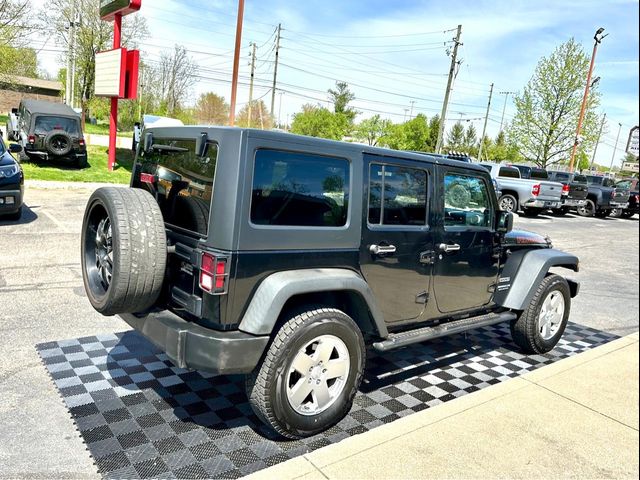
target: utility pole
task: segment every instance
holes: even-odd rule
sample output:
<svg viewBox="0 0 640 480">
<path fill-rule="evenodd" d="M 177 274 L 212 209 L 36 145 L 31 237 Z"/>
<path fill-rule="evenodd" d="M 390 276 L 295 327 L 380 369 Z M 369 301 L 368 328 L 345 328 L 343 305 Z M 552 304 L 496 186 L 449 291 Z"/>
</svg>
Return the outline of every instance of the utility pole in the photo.
<svg viewBox="0 0 640 480">
<path fill-rule="evenodd" d="M 604 28 L 599 28 L 594 35 L 594 46 L 591 59 L 590 66 L 587 77 L 584 95 L 579 116 L 575 139 L 570 159 L 569 172 L 573 173 L 574 169 L 574 165 L 578 147 L 580 143 L 580 137 L 588 99 L 589 91 L 592 85 L 591 82 L 598 46 L 607 35 L 602 35 Z"/>
<path fill-rule="evenodd" d="M 279 51 L 281 35 L 281 24 L 279 24 L 277 30 L 276 42 L 275 57 L 274 71 L 272 91 L 271 106 L 271 115 L 275 117 L 275 100 L 276 94 L 277 76 L 279 60 Z"/>
<path fill-rule="evenodd" d="M 620 122 L 619 124 L 619 129 L 612 157 L 610 169 L 610 173 L 613 169 L 614 161 L 615 161 L 615 157 L 617 153 L 618 143 L 619 145 L 619 140 L 622 128 L 622 124 Z"/>
<path fill-rule="evenodd" d="M 413 115 L 414 107 L 417 102 L 415 100 L 411 100 L 413 101 L 410 101 L 411 108 L 410 111 L 410 115 L 409 120 L 413 119 Z"/>
<path fill-rule="evenodd" d="M 484 138 L 485 138 L 489 114 L 491 105 L 494 86 L 493 82 L 490 87 L 490 92 L 486 115 L 484 119 L 484 125 L 483 130 L 480 141 L 480 146 L 478 156 L 478 160 L 481 161 L 483 152 L 484 142 Z"/>
<path fill-rule="evenodd" d="M 446 117 L 451 89 L 453 84 L 453 81 L 456 75 L 455 70 L 456 70 L 458 49 L 461 44 L 460 40 L 462 28 L 462 25 L 458 25 L 457 32 L 454 42 L 455 43 L 452 55 L 452 59 L 449 74 L 447 87 L 440 119 L 440 124 L 436 149 L 436 153 L 440 153 L 442 148 L 443 139 Z"/>
<path fill-rule="evenodd" d="M 278 128 L 281 128 L 281 122 L 282 104 L 282 98 L 285 92 L 281 91 L 280 93 L 279 91 L 279 101 L 278 120 Z"/>
<path fill-rule="evenodd" d="M 69 31 L 67 61 L 66 83 L 65 96 L 66 96 L 65 103 L 72 108 L 73 105 L 73 84 L 74 80 L 73 69 L 75 68 L 74 53 L 75 32 L 76 14 L 76 5 L 74 0 L 71 6 L 71 12 L 68 30 Z"/>
<path fill-rule="evenodd" d="M 505 100 L 501 119 L 500 130 L 498 131 L 502 132 L 503 130 L 504 120 L 506 112 L 506 109 L 508 101 L 508 96 L 511 95 L 515 95 L 516 93 L 517 92 L 506 91 L 502 91 L 504 92 L 500 92 L 499 91 L 500 95 L 505 95 Z"/>
<path fill-rule="evenodd" d="M 251 63 L 251 67 L 250 88 L 249 93 L 248 114 L 247 127 L 251 128 L 252 112 L 252 108 L 254 84 L 255 71 L 256 61 L 256 44 L 252 43 Z"/>
<path fill-rule="evenodd" d="M 235 49 L 234 56 L 234 62 L 232 78 L 232 87 L 230 105 L 230 112 L 229 125 L 233 127 L 235 124 L 235 113 L 237 97 L 237 92 L 239 69 L 240 55 L 243 23 L 244 11 L 244 0 L 239 0 L 237 24 L 236 29 Z"/>
<path fill-rule="evenodd" d="M 599 132 L 595 146 L 590 166 L 590 170 L 593 170 L 594 162 L 595 164 L 596 155 L 600 141 L 603 130 L 606 122 L 606 118 L 607 114 L 605 113 L 604 113 L 601 124 Z"/>
</svg>

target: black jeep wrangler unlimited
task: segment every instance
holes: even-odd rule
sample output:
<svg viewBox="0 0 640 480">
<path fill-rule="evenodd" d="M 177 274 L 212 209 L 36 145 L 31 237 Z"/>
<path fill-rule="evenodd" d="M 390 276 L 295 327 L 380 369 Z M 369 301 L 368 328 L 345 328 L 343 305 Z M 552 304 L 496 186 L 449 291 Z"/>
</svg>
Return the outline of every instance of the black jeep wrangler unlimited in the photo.
<svg viewBox="0 0 640 480">
<path fill-rule="evenodd" d="M 549 272 L 552 266 L 578 271 L 579 258 L 553 249 L 549 240 L 534 233 L 512 231 L 513 215 L 499 210 L 490 175 L 484 168 L 463 162 L 410 153 L 264 131 L 211 127 L 171 127 L 148 129 L 143 135 L 130 188 L 101 188 L 89 199 L 83 224 L 82 261 L 86 293 L 95 309 L 105 315 L 117 314 L 165 351 L 177 366 L 224 374 L 246 374 L 247 394 L 257 415 L 283 436 L 295 438 L 313 435 L 337 423 L 349 410 L 363 375 L 367 347 L 381 352 L 491 324 L 510 322 L 515 342 L 526 352 L 546 353 L 556 345 L 567 324 L 572 298 L 578 294 L 579 284 Z"/>
<path fill-rule="evenodd" d="M 20 156 L 21 161 L 35 160 L 50 161 L 62 161 L 73 165 L 79 168 L 87 168 L 87 150 L 81 126 L 81 117 L 72 109 L 66 105 L 57 103 L 34 100 L 23 100 L 18 109 L 14 109 L 9 116 L 8 129 L 8 138 L 17 142 L 23 147 Z"/>
</svg>

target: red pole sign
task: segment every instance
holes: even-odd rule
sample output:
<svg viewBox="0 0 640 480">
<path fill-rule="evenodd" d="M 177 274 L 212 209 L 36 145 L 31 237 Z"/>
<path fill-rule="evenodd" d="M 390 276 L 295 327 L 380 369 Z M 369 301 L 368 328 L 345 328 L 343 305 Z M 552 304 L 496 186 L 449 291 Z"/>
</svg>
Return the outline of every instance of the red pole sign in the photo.
<svg viewBox="0 0 640 480">
<path fill-rule="evenodd" d="M 111 100 L 110 127 L 109 152 L 108 167 L 108 171 L 113 171 L 116 161 L 117 133 L 118 101 L 118 97 L 113 97 Z M 113 49 L 116 50 L 121 48 L 122 13 L 117 13 L 114 18 L 114 28 Z"/>
</svg>

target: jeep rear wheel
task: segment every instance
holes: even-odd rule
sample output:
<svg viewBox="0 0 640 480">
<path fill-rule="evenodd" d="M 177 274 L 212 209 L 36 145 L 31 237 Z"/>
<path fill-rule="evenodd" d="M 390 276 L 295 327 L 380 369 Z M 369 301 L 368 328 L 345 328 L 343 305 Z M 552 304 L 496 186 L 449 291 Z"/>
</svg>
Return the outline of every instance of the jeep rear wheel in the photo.
<svg viewBox="0 0 640 480">
<path fill-rule="evenodd" d="M 524 352 L 542 354 L 549 352 L 555 347 L 565 330 L 570 312 L 571 298 L 568 282 L 563 277 L 556 275 L 549 275 L 541 283 L 537 289 L 529 305 L 521 314 L 518 319 L 511 323 L 511 333 L 514 341 Z"/>
<path fill-rule="evenodd" d="M 103 315 L 144 312 L 154 304 L 160 293 L 164 276 L 167 256 L 166 235 L 162 214 L 156 202 L 148 192 L 137 189 L 107 187 L 98 189 L 90 198 L 85 214 L 82 233 L 82 267 L 85 290 L 92 306 Z"/>
<path fill-rule="evenodd" d="M 327 429 L 341 420 L 349 411 L 363 375 L 365 360 L 365 347 L 360 329 L 351 318 L 339 310 L 323 308 L 297 315 L 286 322 L 279 330 L 268 350 L 264 361 L 246 380 L 247 395 L 254 411 L 259 418 L 282 436 L 293 439 L 308 437 Z"/>
</svg>

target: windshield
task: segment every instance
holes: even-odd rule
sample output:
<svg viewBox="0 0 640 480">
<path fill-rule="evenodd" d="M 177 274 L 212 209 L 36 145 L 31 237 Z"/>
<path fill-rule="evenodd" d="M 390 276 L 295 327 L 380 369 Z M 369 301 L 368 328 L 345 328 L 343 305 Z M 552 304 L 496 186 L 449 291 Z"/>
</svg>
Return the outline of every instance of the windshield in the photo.
<svg viewBox="0 0 640 480">
<path fill-rule="evenodd" d="M 37 135 L 45 135 L 55 130 L 58 131 L 63 131 L 71 135 L 79 135 L 79 123 L 77 119 L 65 117 L 45 116 L 38 116 L 35 121 L 34 133 Z"/>
<path fill-rule="evenodd" d="M 196 143 L 195 139 L 185 140 L 157 139 L 150 152 L 141 152 L 134 174 L 133 186 L 147 190 L 157 199 L 166 223 L 200 236 L 206 236 L 208 232 L 210 207 L 213 194 L 213 188 L 218 156 L 218 146 L 214 143 L 209 143 L 203 156 L 196 155 Z"/>
<path fill-rule="evenodd" d="M 617 188 L 629 190 L 632 188 L 632 182 L 629 180 L 625 180 L 618 182 L 616 185 Z"/>
</svg>

